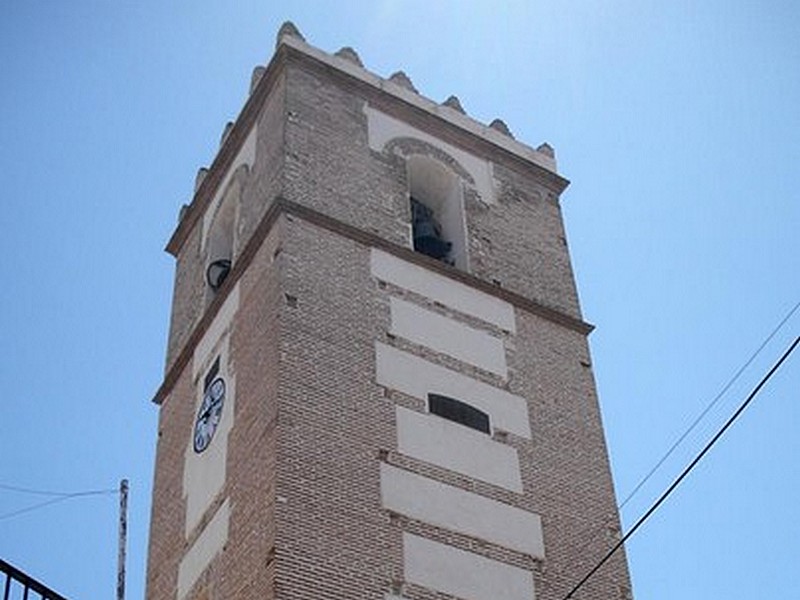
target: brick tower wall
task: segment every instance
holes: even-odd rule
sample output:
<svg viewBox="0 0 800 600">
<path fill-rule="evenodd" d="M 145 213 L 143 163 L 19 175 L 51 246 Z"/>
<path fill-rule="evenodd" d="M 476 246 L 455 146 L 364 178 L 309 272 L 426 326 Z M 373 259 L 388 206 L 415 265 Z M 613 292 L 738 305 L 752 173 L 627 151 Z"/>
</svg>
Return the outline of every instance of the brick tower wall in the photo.
<svg viewBox="0 0 800 600">
<path fill-rule="evenodd" d="M 592 328 L 581 320 L 558 199 L 567 182 L 555 173 L 554 161 L 468 119 L 450 107 L 442 107 L 292 38 L 284 40 L 253 92 L 167 248 L 178 258 L 165 379 L 156 399 L 161 405 L 148 565 L 147 598 L 154 600 L 212 600 L 231 598 L 431 600 L 444 597 L 559 600 L 616 540 L 620 529 L 586 337 Z M 450 267 L 411 250 L 409 193 L 421 181 L 435 189 L 453 181 L 462 211 L 466 264 Z M 204 454 L 190 448 L 204 377 L 218 356 L 229 393 L 218 433 Z M 210 291 L 205 279 L 215 221 L 233 205 L 232 271 L 218 292 Z M 432 414 L 427 393 L 450 393 L 486 412 L 492 425 L 486 435 Z M 581 592 L 586 599 L 628 598 L 631 587 L 622 551 Z"/>
</svg>

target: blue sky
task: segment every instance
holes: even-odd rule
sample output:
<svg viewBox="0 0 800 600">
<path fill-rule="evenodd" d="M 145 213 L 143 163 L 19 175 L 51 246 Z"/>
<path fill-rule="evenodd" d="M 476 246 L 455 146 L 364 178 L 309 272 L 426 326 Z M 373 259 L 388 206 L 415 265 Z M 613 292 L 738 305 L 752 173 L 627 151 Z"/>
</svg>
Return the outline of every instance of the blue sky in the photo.
<svg viewBox="0 0 800 600">
<path fill-rule="evenodd" d="M 182 203 L 190 201 L 196 168 L 211 163 L 225 122 L 235 118 L 246 96 L 252 67 L 270 59 L 279 23 L 292 18 L 310 43 L 327 51 L 353 45 L 369 70 L 384 76 L 403 68 L 423 95 L 440 101 L 455 93 L 471 116 L 483 122 L 502 117 L 521 142 L 554 145 L 561 172 L 573 182 L 561 200 L 585 318 L 598 326 L 590 340 L 618 496 L 625 497 L 800 299 L 800 169 L 800 5 L 790 1 L 685 1 L 463 2 L 429 1 L 295 2 L 103 2 L 0 3 L 0 172 L 3 191 L 0 248 L 5 274 L 0 299 L 0 380 L 10 393 L 3 403 L 0 453 L 0 557 L 27 570 L 70 598 L 110 597 L 115 585 L 117 497 L 111 494 L 74 498 L 15 516 L 9 514 L 51 498 L 13 491 L 7 486 L 66 492 L 114 489 L 124 476 L 131 480 L 128 598 L 142 598 L 157 408 L 149 402 L 162 377 L 173 262 L 163 250 Z M 800 579 L 796 558 L 800 552 L 800 440 L 800 356 L 793 356 L 680 489 L 627 545 L 636 597 L 653 599 L 729 597 L 795 598 Z M 800 329 L 798 310 L 661 469 L 623 509 L 623 521 L 631 526 L 734 409 Z"/>
</svg>

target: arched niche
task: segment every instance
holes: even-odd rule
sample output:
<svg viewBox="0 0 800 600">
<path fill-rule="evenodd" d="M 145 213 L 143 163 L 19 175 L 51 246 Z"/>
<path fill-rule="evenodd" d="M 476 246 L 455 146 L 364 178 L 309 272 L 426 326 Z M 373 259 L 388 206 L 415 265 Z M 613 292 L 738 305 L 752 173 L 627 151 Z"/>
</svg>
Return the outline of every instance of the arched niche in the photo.
<svg viewBox="0 0 800 600">
<path fill-rule="evenodd" d="M 420 203 L 430 211 L 435 222 L 439 227 L 442 240 L 450 244 L 450 250 L 444 257 L 434 256 L 463 270 L 468 270 L 467 240 L 462 181 L 458 175 L 442 163 L 426 155 L 412 155 L 407 157 L 406 162 L 410 201 Z M 416 244 L 414 249 L 429 254 L 424 247 Z M 412 231 L 413 238 L 417 232 Z M 418 207 L 413 210 L 419 212 Z"/>
<path fill-rule="evenodd" d="M 206 282 L 211 289 L 212 295 L 223 283 L 234 262 L 236 251 L 236 225 L 244 182 L 248 171 L 247 165 L 241 165 L 229 182 L 217 205 L 205 238 L 205 248 Z"/>
</svg>

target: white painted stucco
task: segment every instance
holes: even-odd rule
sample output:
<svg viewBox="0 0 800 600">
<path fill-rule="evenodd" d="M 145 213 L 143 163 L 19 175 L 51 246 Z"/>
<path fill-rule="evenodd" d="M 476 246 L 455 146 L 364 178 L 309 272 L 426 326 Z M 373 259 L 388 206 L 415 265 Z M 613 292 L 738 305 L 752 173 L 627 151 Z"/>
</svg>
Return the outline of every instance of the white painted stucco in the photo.
<svg viewBox="0 0 800 600">
<path fill-rule="evenodd" d="M 555 159 L 524 144 L 445 105 L 435 102 L 392 81 L 378 76 L 344 58 L 321 51 L 295 36 L 283 35 L 278 43 L 287 45 L 361 81 L 386 92 L 406 103 L 482 138 L 507 151 L 517 155 L 524 160 L 534 163 L 554 173 L 558 172 Z"/>
<path fill-rule="evenodd" d="M 467 535 L 538 558 L 544 557 L 541 521 L 539 515 L 461 489 L 384 463 L 381 467 L 381 494 L 384 507 L 395 512 L 432 525 Z"/>
<path fill-rule="evenodd" d="M 495 196 L 491 163 L 466 152 L 408 124 L 387 115 L 365 104 L 364 111 L 367 117 L 368 131 L 368 141 L 370 148 L 378 152 L 382 151 L 388 142 L 397 138 L 412 138 L 420 140 L 440 149 L 458 162 L 461 167 L 471 176 L 475 183 L 475 189 L 483 201 L 489 204 L 495 203 Z"/>
<path fill-rule="evenodd" d="M 379 250 L 373 249 L 371 253 L 371 272 L 375 277 L 426 297 L 458 311 L 482 320 L 512 333 L 516 333 L 514 310 L 512 304 L 485 293 Z"/>
<path fill-rule="evenodd" d="M 405 579 L 409 582 L 468 600 L 534 600 L 534 585 L 532 573 L 526 570 L 408 533 L 403 533 Z"/>
<path fill-rule="evenodd" d="M 403 454 L 518 493 L 523 491 L 517 452 L 515 448 L 493 440 L 487 435 L 435 415 L 420 413 L 397 405 L 396 412 L 398 451 Z"/>
<path fill-rule="evenodd" d="M 503 377 L 507 377 L 507 367 L 505 357 L 505 349 L 503 341 L 485 331 L 479 330 L 404 300 L 392 297 L 390 301 L 391 324 L 390 331 L 393 334 L 483 369 L 497 374 Z"/>
<path fill-rule="evenodd" d="M 231 326 L 234 317 L 239 307 L 240 297 L 240 285 L 238 281 L 229 294 L 213 321 L 200 341 L 196 346 L 193 354 L 192 375 L 193 380 L 197 380 L 198 376 L 208 368 L 212 359 L 212 353 L 217 350 L 216 346 Z"/>
<path fill-rule="evenodd" d="M 188 538 L 223 487 L 226 479 L 227 443 L 229 433 L 233 425 L 235 397 L 235 378 L 228 372 L 229 342 L 229 331 L 239 305 L 240 287 L 238 282 L 231 291 L 205 334 L 195 348 L 192 365 L 192 376 L 196 390 L 191 430 L 187 432 L 187 445 L 184 454 L 183 495 L 186 501 L 185 533 Z M 220 423 L 209 446 L 200 454 L 195 452 L 193 446 L 194 423 L 202 401 L 203 393 L 203 377 L 217 356 L 221 357 L 219 375 L 225 379 L 226 391 Z"/>
<path fill-rule="evenodd" d="M 378 384 L 397 390 L 427 402 L 427 393 L 437 393 L 452 397 L 469 404 L 489 414 L 492 429 L 500 429 L 527 438 L 531 437 L 530 426 L 526 399 L 441 366 L 404 351 L 400 350 L 376 341 L 376 379 Z"/>
<path fill-rule="evenodd" d="M 218 427 L 208 447 L 201 453 L 195 453 L 193 446 L 194 423 L 202 400 L 202 390 L 198 390 L 192 421 L 192 429 L 189 433 L 185 455 L 183 482 L 183 492 L 186 502 L 186 510 L 185 533 L 187 537 L 191 534 L 218 494 L 222 491 L 226 478 L 226 473 L 228 438 L 234 419 L 235 379 L 227 373 L 224 365 L 227 352 L 227 347 L 222 354 L 220 374 L 225 380 L 226 388 L 222 414 Z"/>
<path fill-rule="evenodd" d="M 219 508 L 211 520 L 182 559 L 179 566 L 177 588 L 177 600 L 181 600 L 186 596 L 202 573 L 212 560 L 222 549 L 227 541 L 230 515 L 230 507 L 228 499 Z"/>
<path fill-rule="evenodd" d="M 239 167 L 246 164 L 251 169 L 255 162 L 256 152 L 257 126 L 254 124 L 248 136 L 231 164 L 222 181 L 216 190 L 213 198 L 207 207 L 203 219 L 203 225 L 201 241 L 201 251 L 205 248 L 206 241 L 209 229 L 212 223 L 218 207 L 224 195 L 233 176 Z"/>
</svg>

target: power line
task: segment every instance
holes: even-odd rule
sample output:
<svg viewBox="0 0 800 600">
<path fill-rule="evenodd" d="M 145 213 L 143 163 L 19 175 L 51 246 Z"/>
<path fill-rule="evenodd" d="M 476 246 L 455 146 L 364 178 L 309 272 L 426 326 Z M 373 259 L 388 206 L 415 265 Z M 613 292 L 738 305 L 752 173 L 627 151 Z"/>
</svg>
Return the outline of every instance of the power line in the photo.
<svg viewBox="0 0 800 600">
<path fill-rule="evenodd" d="M 645 476 L 641 479 L 633 489 L 619 505 L 617 509 L 622 509 L 638 492 L 643 486 L 658 470 L 671 455 L 705 417 L 709 412 L 732 386 L 791 317 L 800 306 L 799 300 L 788 313 L 766 338 L 749 358 L 736 372 L 720 391 L 690 425 L 676 440 Z"/>
<path fill-rule="evenodd" d="M 70 495 L 67 493 L 33 489 L 29 488 L 15 486 L 3 484 L 0 484 L 0 489 L 17 492 L 31 494 L 35 495 L 56 496 L 65 496 Z"/>
<path fill-rule="evenodd" d="M 799 300 L 789 311 L 746 361 L 742 365 L 705 408 L 676 440 L 665 453 L 650 470 L 636 485 L 628 494 L 622 502 L 618 504 L 617 510 L 621 510 L 640 490 L 644 485 L 661 467 L 672 454 L 683 442 L 738 379 L 800 307 Z M 600 526 L 592 533 L 580 548 L 579 552 L 584 552 L 606 527 Z"/>
<path fill-rule="evenodd" d="M 101 495 L 108 495 L 120 493 L 117 489 L 91 490 L 70 493 L 62 492 L 53 492 L 41 490 L 36 490 L 14 486 L 0 484 L 0 488 L 15 491 L 23 492 L 33 494 L 55 496 L 42 502 L 0 515 L 0 520 L 8 519 L 23 514 L 57 503 L 76 498 Z"/>
<path fill-rule="evenodd" d="M 611 557 L 638 529 L 660 506 L 678 486 L 741 414 L 755 397 L 761 389 L 800 343 L 799 335 L 781 357 L 750 393 L 745 400 L 713 437 L 677 478 L 637 522 L 571 590 L 562 600 L 569 600 Z"/>
<path fill-rule="evenodd" d="M 115 491 L 117 490 L 94 490 L 75 492 L 69 492 L 46 490 L 36 489 L 0 483 L 0 489 L 36 495 L 54 496 L 65 497 L 77 494 L 96 493 L 102 493 Z"/>
</svg>

